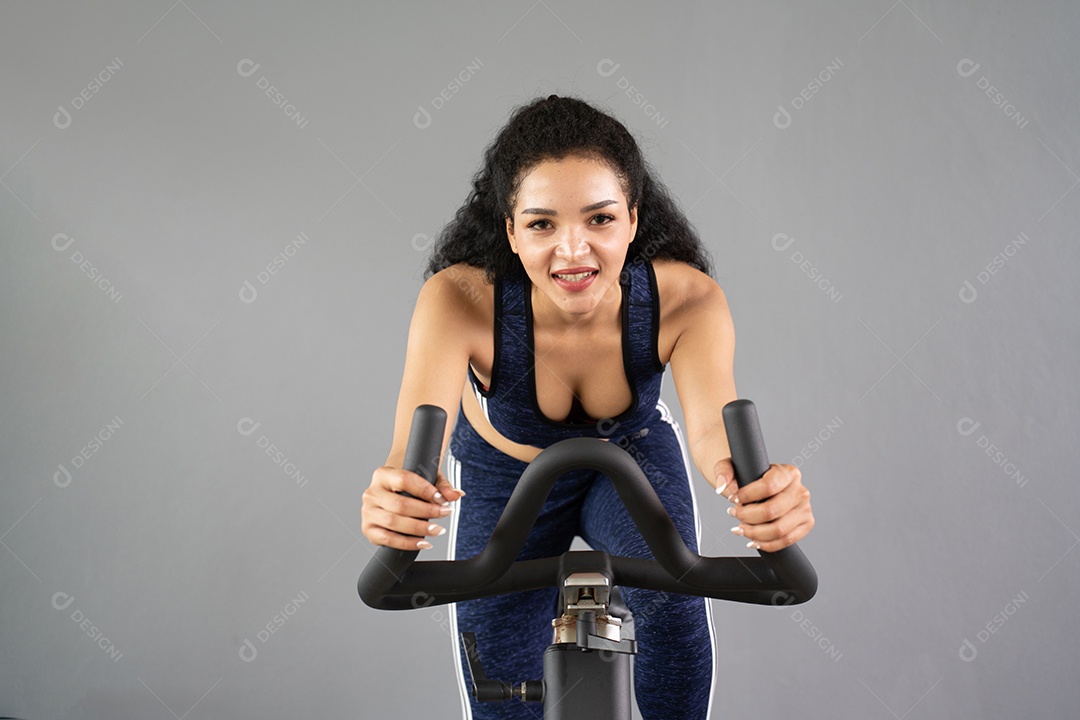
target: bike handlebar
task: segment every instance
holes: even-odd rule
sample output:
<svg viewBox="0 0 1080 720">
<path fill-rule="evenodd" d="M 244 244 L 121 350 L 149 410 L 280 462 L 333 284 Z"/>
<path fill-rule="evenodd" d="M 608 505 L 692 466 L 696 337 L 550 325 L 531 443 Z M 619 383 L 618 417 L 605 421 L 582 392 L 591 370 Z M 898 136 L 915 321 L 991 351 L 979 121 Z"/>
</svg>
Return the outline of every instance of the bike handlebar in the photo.
<svg viewBox="0 0 1080 720">
<path fill-rule="evenodd" d="M 786 605 L 807 602 L 817 591 L 817 577 L 813 567 L 795 544 L 776 552 L 758 551 L 759 557 L 703 557 L 688 548 L 641 468 L 625 450 L 610 442 L 594 438 L 564 439 L 541 451 L 523 472 L 485 548 L 477 555 L 466 560 L 414 562 L 419 552 L 380 546 L 358 580 L 358 593 L 369 607 L 387 610 L 412 609 L 546 587 L 559 587 L 570 571 L 606 572 L 612 584 L 757 604 Z M 570 469 L 591 468 L 609 477 L 655 559 L 628 558 L 597 551 L 571 551 L 561 556 L 515 562 L 555 481 Z M 739 488 L 761 477 L 770 468 L 753 402 L 741 398 L 727 404 L 722 411 Z M 447 413 L 441 408 L 422 404 L 415 411 L 403 467 L 435 483 Z"/>
</svg>

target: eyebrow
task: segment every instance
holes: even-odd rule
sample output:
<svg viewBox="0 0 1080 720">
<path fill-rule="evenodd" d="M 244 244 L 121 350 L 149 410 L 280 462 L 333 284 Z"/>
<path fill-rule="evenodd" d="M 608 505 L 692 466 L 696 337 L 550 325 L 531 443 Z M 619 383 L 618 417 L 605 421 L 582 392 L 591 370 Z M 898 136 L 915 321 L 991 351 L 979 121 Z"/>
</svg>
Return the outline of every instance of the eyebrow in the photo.
<svg viewBox="0 0 1080 720">
<path fill-rule="evenodd" d="M 607 199 L 581 208 L 581 213 L 585 213 L 613 204 L 617 204 L 617 200 Z M 558 214 L 555 210 L 544 208 L 527 208 L 521 211 L 521 214 L 545 214 L 555 216 Z"/>
</svg>

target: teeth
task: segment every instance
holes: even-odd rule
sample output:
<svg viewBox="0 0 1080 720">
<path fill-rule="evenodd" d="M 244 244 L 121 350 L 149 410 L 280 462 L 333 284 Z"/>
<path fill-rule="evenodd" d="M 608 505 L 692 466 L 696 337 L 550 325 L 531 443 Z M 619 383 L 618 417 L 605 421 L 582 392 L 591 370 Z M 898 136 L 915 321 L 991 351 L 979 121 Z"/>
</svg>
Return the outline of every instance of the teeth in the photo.
<svg viewBox="0 0 1080 720">
<path fill-rule="evenodd" d="M 572 282 L 578 281 L 593 274 L 596 271 L 589 271 L 587 272 L 578 273 L 572 274 L 556 274 L 556 277 Z"/>
</svg>

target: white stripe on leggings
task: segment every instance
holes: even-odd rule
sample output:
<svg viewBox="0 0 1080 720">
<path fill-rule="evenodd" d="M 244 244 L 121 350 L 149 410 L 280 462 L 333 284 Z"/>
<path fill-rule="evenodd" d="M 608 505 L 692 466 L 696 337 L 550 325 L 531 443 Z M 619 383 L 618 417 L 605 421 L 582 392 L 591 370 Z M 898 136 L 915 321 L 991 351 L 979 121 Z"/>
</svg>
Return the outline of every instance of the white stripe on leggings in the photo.
<svg viewBox="0 0 1080 720">
<path fill-rule="evenodd" d="M 695 515 L 695 532 L 698 545 L 699 555 L 701 550 L 701 524 L 696 497 L 694 490 L 693 475 L 681 428 L 662 399 L 658 399 L 657 408 L 661 414 L 661 418 L 673 428 L 681 449 Z M 715 641 L 715 629 L 711 602 L 709 598 L 701 598 L 705 604 L 712 655 L 712 675 L 706 720 L 711 718 L 716 682 L 716 669 L 717 665 Z"/>
<path fill-rule="evenodd" d="M 460 691 L 462 714 L 463 720 L 472 720 L 471 704 L 461 661 L 460 639 L 456 612 L 457 604 L 452 602 L 449 606 L 449 614 L 453 657 Z M 460 499 L 456 501 L 457 506 L 450 517 L 448 560 L 456 560 L 456 539 L 458 528 L 458 519 L 460 515 L 460 506 L 464 499 Z M 448 446 L 446 452 L 446 477 L 453 486 L 460 489 L 461 477 L 461 462 L 454 458 Z"/>
</svg>

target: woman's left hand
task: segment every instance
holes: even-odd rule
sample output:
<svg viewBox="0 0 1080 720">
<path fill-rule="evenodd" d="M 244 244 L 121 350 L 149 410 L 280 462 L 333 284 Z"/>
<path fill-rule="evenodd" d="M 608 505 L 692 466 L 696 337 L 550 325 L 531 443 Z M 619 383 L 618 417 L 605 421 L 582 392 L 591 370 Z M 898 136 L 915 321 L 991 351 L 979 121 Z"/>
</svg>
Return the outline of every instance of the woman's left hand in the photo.
<svg viewBox="0 0 1080 720">
<path fill-rule="evenodd" d="M 802 483 L 800 470 L 792 464 L 772 464 L 762 477 L 742 488 L 738 488 L 731 459 L 726 458 L 717 462 L 715 468 L 715 484 L 733 504 L 727 513 L 741 523 L 731 529 L 733 533 L 748 539 L 748 546 L 768 552 L 774 552 L 797 542 L 807 535 L 815 524 L 810 503 L 810 492 Z"/>
</svg>

